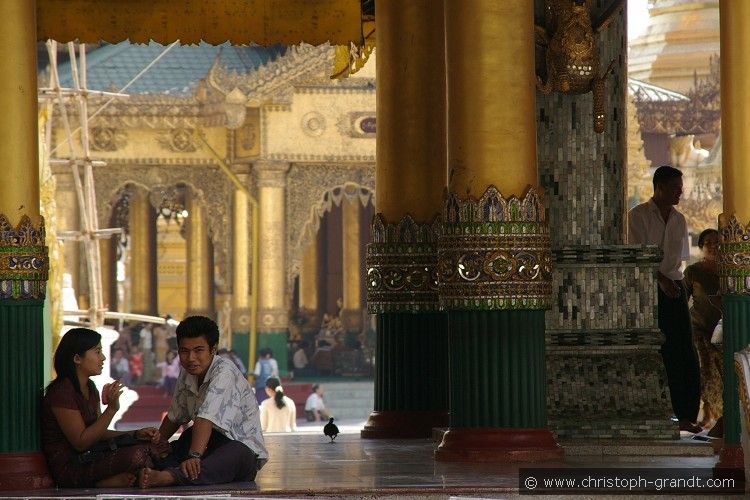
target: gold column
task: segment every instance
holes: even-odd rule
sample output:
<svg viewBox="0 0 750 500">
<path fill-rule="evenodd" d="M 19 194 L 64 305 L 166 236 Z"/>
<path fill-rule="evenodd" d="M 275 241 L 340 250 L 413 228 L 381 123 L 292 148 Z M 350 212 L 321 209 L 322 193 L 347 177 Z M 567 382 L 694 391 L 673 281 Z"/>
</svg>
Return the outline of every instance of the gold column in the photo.
<svg viewBox="0 0 750 500">
<path fill-rule="evenodd" d="M 23 0 L 3 0 L 0 12 L 3 16 L 0 31 L 0 40 L 4 52 L 0 60 L 0 72 L 3 76 L 0 82 L 0 134 L 0 162 L 3 180 L 0 184 L 0 214 L 6 217 L 11 226 L 19 225 L 23 216 L 28 216 L 35 227 L 41 223 L 39 208 L 39 183 L 38 160 L 36 51 L 29 48 L 35 46 L 35 2 Z"/>
<path fill-rule="evenodd" d="M 259 247 L 259 268 L 258 327 L 260 332 L 274 332 L 285 331 L 288 326 L 288 310 L 285 297 L 286 285 L 285 243 L 286 239 L 285 216 L 286 175 L 289 169 L 289 164 L 283 162 L 259 161 L 254 163 L 259 194 L 259 227 L 261 239 Z"/>
<path fill-rule="evenodd" d="M 389 222 L 395 223 L 409 213 L 417 223 L 430 222 L 441 210 L 442 197 L 446 182 L 445 110 L 444 43 L 442 0 L 411 0 L 407 2 L 392 0 L 383 0 L 378 3 L 377 53 L 379 62 L 376 67 L 377 87 L 377 123 L 381 124 L 377 131 L 376 210 Z"/>
<path fill-rule="evenodd" d="M 40 214 L 40 198 L 37 101 L 36 20 L 36 2 L 32 0 L 5 0 L 0 3 L 0 42 L 4 51 L 0 61 L 0 182 L 0 337 L 3 346 L 0 350 L 0 364 L 6 389 L 0 391 L 0 490 L 28 490 L 52 487 L 44 455 L 40 452 L 39 405 L 39 389 L 45 385 L 43 370 L 44 345 L 43 306 L 48 276 L 48 250 L 45 244 L 44 221 Z"/>
<path fill-rule="evenodd" d="M 244 191 L 238 189 L 234 191 L 233 232 L 233 279 L 232 312 L 231 328 L 233 332 L 249 332 L 250 307 L 250 240 L 248 220 L 250 207 L 248 197 Z M 237 174 L 238 180 L 247 185 L 247 174 Z"/>
<path fill-rule="evenodd" d="M 360 290 L 360 232 L 359 217 L 360 205 L 358 199 L 349 199 L 345 196 L 342 202 L 342 246 L 343 264 L 342 269 L 343 273 L 343 289 L 342 322 L 346 331 L 357 332 L 361 329 Z"/>
<path fill-rule="evenodd" d="M 157 314 L 156 271 L 156 214 L 148 199 L 148 191 L 142 188 L 134 188 L 130 197 L 129 214 L 130 259 L 129 267 L 130 279 L 131 311 L 135 313 L 148 314 Z"/>
<path fill-rule="evenodd" d="M 202 315 L 214 318 L 213 293 L 213 270 L 209 239 L 204 212 L 205 208 L 195 193 L 191 188 L 186 196 L 187 200 L 188 219 L 187 246 L 187 307 L 186 316 L 193 315 Z"/>
<path fill-rule="evenodd" d="M 377 103 L 376 210 L 366 254 L 368 311 L 377 315 L 377 347 L 374 409 L 361 433 L 362 438 L 428 438 L 434 427 L 445 427 L 448 422 L 448 339 L 446 315 L 438 310 L 437 272 L 437 225 L 433 224 L 441 212 L 443 194 L 447 183 L 446 152 L 446 104 L 443 0 L 377 0 Z M 431 381 L 418 387 L 411 382 L 416 379 Z"/>
<path fill-rule="evenodd" d="M 440 277 L 439 297 L 441 308 L 448 311 L 450 345 L 459 347 L 450 351 L 450 426 L 434 456 L 440 461 L 501 462 L 559 460 L 564 454 L 546 425 L 546 398 L 544 310 L 550 306 L 552 277 L 550 239 L 538 186 L 536 163 L 534 3 L 528 0 L 445 0 L 449 193 L 445 201 L 438 250 Z M 486 387 L 481 395 L 463 389 L 477 384 Z M 523 399 L 509 398 L 507 394 L 524 394 Z"/>
<path fill-rule="evenodd" d="M 734 214 L 742 224 L 750 222 L 750 144 L 747 140 L 747 135 L 750 130 L 750 100 L 747 89 L 747 83 L 750 79 L 750 33 L 747 24 L 750 19 L 750 2 L 742 1 L 720 0 L 721 73 L 722 127 L 723 190 L 724 218 Z"/>
<path fill-rule="evenodd" d="M 743 452 L 741 444 L 741 416 L 739 405 L 748 403 L 738 398 L 738 375 L 733 354 L 745 348 L 750 342 L 750 263 L 750 156 L 750 144 L 747 139 L 750 129 L 750 99 L 747 92 L 747 83 L 750 78 L 750 34 L 747 23 L 750 18 L 750 2 L 721 0 L 720 5 L 722 153 L 723 157 L 722 168 L 723 212 L 719 217 L 720 242 L 718 271 L 722 296 L 724 367 L 724 415 L 724 445 L 720 452 L 717 469 L 739 470 L 742 478 Z M 749 450 L 744 450 L 745 461 Z"/>
<path fill-rule="evenodd" d="M 315 234 L 304 248 L 303 253 L 300 271 L 299 284 L 299 293 L 300 297 L 299 302 L 300 309 L 314 318 L 316 318 L 319 304 L 318 299 L 318 282 L 319 262 L 317 238 L 317 234 Z"/>
<path fill-rule="evenodd" d="M 81 226 L 78 205 L 78 200 L 76 194 L 72 175 L 69 171 L 61 172 L 55 174 L 56 186 L 55 197 L 57 210 L 58 230 L 63 231 L 79 231 Z M 82 252 L 82 244 L 77 241 L 63 241 L 63 248 L 64 268 L 65 272 L 71 275 L 72 285 L 77 294 L 78 293 L 80 280 L 79 271 L 79 256 Z"/>
<path fill-rule="evenodd" d="M 535 119 L 535 58 L 533 38 L 533 2 L 526 0 L 512 0 L 499 2 L 495 0 L 446 0 L 446 44 L 449 84 L 448 145 L 449 190 L 461 196 L 481 197 L 489 185 L 496 185 L 506 197 L 510 195 L 523 196 L 530 186 L 537 186 Z"/>
<path fill-rule="evenodd" d="M 119 235 L 115 235 L 111 238 L 103 239 L 98 242 L 100 246 L 101 281 L 103 306 L 110 311 L 117 310 L 116 297 L 116 274 L 115 253 L 113 243 L 113 238 L 119 238 Z"/>
</svg>

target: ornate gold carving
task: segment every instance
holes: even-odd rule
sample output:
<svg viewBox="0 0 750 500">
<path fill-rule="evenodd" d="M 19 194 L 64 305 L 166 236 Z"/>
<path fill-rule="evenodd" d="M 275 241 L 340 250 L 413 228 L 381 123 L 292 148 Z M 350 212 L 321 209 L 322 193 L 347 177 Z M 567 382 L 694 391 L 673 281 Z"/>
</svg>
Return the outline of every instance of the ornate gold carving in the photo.
<svg viewBox="0 0 750 500">
<path fill-rule="evenodd" d="M 284 55 L 257 68 L 253 72 L 239 73 L 226 69 L 219 58 L 209 71 L 206 80 L 210 88 L 222 95 L 226 95 L 237 89 L 245 95 L 250 102 L 262 102 L 270 100 L 274 102 L 290 102 L 294 91 L 293 85 L 310 79 L 312 74 L 319 75 L 318 81 L 327 81 L 327 73 L 334 59 L 334 48 L 327 44 L 316 46 L 302 44 L 289 48 Z"/>
<path fill-rule="evenodd" d="M 722 294 L 750 294 L 750 225 L 742 225 L 734 213 L 727 219 L 723 213 L 719 220 L 719 231 L 720 235 L 719 250 L 719 261 L 718 270 Z"/>
<path fill-rule="evenodd" d="M 4 214 L 0 214 L 0 299 L 44 299 L 49 268 L 48 250 L 45 244 L 45 230 L 43 219 L 38 226 L 34 226 L 30 218 L 24 215 L 15 227 L 11 225 L 8 219 Z"/>
<path fill-rule="evenodd" d="M 90 146 L 92 151 L 101 151 L 114 152 L 126 146 L 127 142 L 127 134 L 122 130 L 109 127 L 94 127 L 91 131 L 91 139 Z"/>
<path fill-rule="evenodd" d="M 370 111 L 362 112 L 350 112 L 341 116 L 337 122 L 337 127 L 342 135 L 344 135 L 355 138 L 374 138 L 376 134 L 376 116 L 374 112 Z"/>
<path fill-rule="evenodd" d="M 260 330 L 267 332 L 285 330 L 288 326 L 289 322 L 288 311 L 285 309 L 262 309 L 258 311 L 258 326 Z"/>
<path fill-rule="evenodd" d="M 697 81 L 695 86 L 684 95 L 688 99 L 672 100 L 653 100 L 646 92 L 638 92 L 633 95 L 638 112 L 638 119 L 642 133 L 663 133 L 706 134 L 717 133 L 720 129 L 721 114 L 720 91 L 720 57 L 716 55 L 710 58 L 710 72 L 708 76 Z"/>
<path fill-rule="evenodd" d="M 286 211 L 287 243 L 287 287 L 291 286 L 300 269 L 303 248 L 317 233 L 321 219 L 334 205 L 338 206 L 343 197 L 356 198 L 365 206 L 370 202 L 375 187 L 374 164 L 340 164 L 336 165 L 326 164 L 292 164 L 287 177 Z"/>
<path fill-rule="evenodd" d="M 234 188 L 223 173 L 215 167 L 207 166 L 192 166 L 178 169 L 166 167 L 156 168 L 146 165 L 127 165 L 113 164 L 104 169 L 94 169 L 94 174 L 97 193 L 97 208 L 101 226 L 108 224 L 109 218 L 118 199 L 118 193 L 125 185 L 132 184 L 141 186 L 150 191 L 168 192 L 170 188 L 180 184 L 190 186 L 197 194 L 201 204 L 212 209 L 206 211 L 209 234 L 214 246 L 215 262 L 219 272 L 215 277 L 219 292 L 225 293 L 232 289 L 232 259 L 230 230 L 231 226 L 230 214 Z"/>
<path fill-rule="evenodd" d="M 440 224 L 437 216 L 432 223 L 418 224 L 408 214 L 396 223 L 387 223 L 381 214 L 376 214 L 371 225 L 372 241 L 367 247 L 366 265 L 367 269 L 367 305 L 369 313 L 408 312 L 415 313 L 438 310 L 438 297 L 437 246 L 440 233 Z"/>
<path fill-rule="evenodd" d="M 282 188 L 286 186 L 286 178 L 289 167 L 289 163 L 285 162 L 271 161 L 258 161 L 253 164 L 253 169 L 256 174 L 256 183 L 258 187 L 273 187 Z"/>
<path fill-rule="evenodd" d="M 490 186 L 478 201 L 470 197 L 464 201 L 451 192 L 445 200 L 443 212 L 443 226 L 438 247 L 440 288 L 439 292 L 440 308 L 446 310 L 545 309 L 549 307 L 551 296 L 552 270 L 549 230 L 544 220 L 544 208 L 536 191 L 532 187 L 521 200 L 514 196 L 505 199 L 495 186 Z"/>
<path fill-rule="evenodd" d="M 184 153 L 191 153 L 197 151 L 199 147 L 193 139 L 193 134 L 191 130 L 180 128 L 170 130 L 157 139 L 157 141 L 162 148 L 171 152 Z"/>
<path fill-rule="evenodd" d="M 316 111 L 311 111 L 302 116 L 300 125 L 303 132 L 307 135 L 313 137 L 317 137 L 323 134 L 326 129 L 326 119 L 322 114 Z"/>
<path fill-rule="evenodd" d="M 594 104 L 593 109 L 594 131 L 601 134 L 604 129 L 604 105 L 605 101 L 604 88 L 605 77 L 613 70 L 614 59 L 603 74 L 599 75 L 599 57 L 593 34 L 602 30 L 622 6 L 624 2 L 620 0 L 613 0 L 611 8 L 596 23 L 592 23 L 589 7 L 586 3 L 579 4 L 569 0 L 545 0 L 545 18 L 544 27 L 536 27 L 542 45 L 547 47 L 546 56 L 547 82 L 538 77 L 537 88 L 544 93 L 557 92 L 574 94 L 593 93 Z"/>
</svg>

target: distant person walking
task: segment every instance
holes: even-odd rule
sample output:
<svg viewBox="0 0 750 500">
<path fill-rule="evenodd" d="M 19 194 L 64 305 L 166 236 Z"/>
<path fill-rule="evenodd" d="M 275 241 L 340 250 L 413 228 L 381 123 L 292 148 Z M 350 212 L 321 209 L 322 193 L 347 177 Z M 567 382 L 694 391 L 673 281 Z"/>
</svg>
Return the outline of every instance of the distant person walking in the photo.
<svg viewBox="0 0 750 500">
<path fill-rule="evenodd" d="M 279 373 L 277 361 L 273 357 L 273 351 L 269 348 L 261 348 L 259 358 L 255 366 L 254 372 L 255 381 L 254 385 L 255 389 L 255 394 L 259 404 L 269 396 L 265 393 L 266 381 L 271 377 L 279 378 Z"/>
</svg>

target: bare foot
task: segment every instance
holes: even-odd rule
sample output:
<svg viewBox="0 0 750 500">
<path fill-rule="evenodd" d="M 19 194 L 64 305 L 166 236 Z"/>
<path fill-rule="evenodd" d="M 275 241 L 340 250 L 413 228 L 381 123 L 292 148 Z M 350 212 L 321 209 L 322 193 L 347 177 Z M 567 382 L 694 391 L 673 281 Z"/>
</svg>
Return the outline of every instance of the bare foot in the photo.
<svg viewBox="0 0 750 500">
<path fill-rule="evenodd" d="M 149 468 L 144 468 L 139 472 L 138 479 L 138 484 L 140 488 L 145 488 L 171 485 L 176 483 L 174 476 L 168 471 L 160 471 Z"/>
<path fill-rule="evenodd" d="M 96 483 L 96 487 L 107 488 L 129 487 L 134 485 L 136 480 L 136 476 L 131 473 L 124 472 L 104 479 Z"/>
</svg>

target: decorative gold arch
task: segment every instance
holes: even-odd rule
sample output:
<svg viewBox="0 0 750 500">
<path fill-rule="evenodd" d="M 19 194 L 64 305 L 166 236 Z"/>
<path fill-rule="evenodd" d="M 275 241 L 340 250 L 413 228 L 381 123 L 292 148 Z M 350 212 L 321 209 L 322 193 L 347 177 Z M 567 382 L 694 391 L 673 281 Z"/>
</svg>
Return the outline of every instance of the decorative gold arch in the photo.
<svg viewBox="0 0 750 500">
<path fill-rule="evenodd" d="M 375 192 L 374 164 L 355 164 L 351 165 L 292 165 L 287 178 L 287 285 L 290 291 L 295 277 L 299 274 L 303 249 L 317 232 L 322 217 L 334 207 L 339 205 L 344 197 L 358 200 L 364 207 L 373 199 Z"/>
<path fill-rule="evenodd" d="M 130 184 L 142 187 L 148 191 L 163 191 L 183 183 L 196 193 L 202 206 L 207 207 L 206 216 L 210 238 L 214 246 L 214 258 L 219 271 L 216 277 L 217 293 L 231 293 L 232 281 L 232 257 L 231 248 L 232 236 L 229 232 L 231 227 L 231 203 L 233 191 L 232 187 L 220 170 L 212 166 L 188 166 L 177 169 L 166 166 L 160 168 L 144 165 L 120 167 L 116 165 L 108 165 L 106 169 L 95 169 L 95 180 L 97 192 L 97 205 L 100 225 L 108 224 L 113 207 L 118 199 L 118 194 L 122 188 Z M 158 197 L 148 196 L 152 206 Z"/>
</svg>

